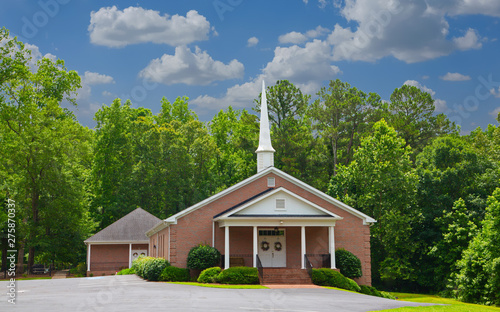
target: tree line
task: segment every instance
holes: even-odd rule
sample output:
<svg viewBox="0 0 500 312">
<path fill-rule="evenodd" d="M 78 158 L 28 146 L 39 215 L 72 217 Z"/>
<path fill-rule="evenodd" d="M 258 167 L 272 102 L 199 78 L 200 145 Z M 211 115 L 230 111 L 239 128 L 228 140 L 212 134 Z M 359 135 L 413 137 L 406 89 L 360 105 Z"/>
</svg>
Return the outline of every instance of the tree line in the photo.
<svg viewBox="0 0 500 312">
<path fill-rule="evenodd" d="M 386 289 L 440 292 L 471 302 L 499 304 L 500 282 L 500 127 L 491 124 L 484 130 L 479 128 L 466 135 L 460 135 L 459 128 L 443 114 L 437 114 L 432 96 L 413 86 L 404 85 L 394 90 L 388 102 L 375 93 L 366 93 L 337 78 L 320 89 L 313 99 L 287 80 L 278 81 L 266 89 L 276 167 L 375 218 L 377 222 L 371 227 L 372 278 L 375 285 Z M 163 97 L 159 114 L 142 107 L 134 108 L 129 100 L 117 99 L 99 109 L 95 115 L 96 126 L 93 130 L 80 125 L 71 111 L 61 106 L 62 100 L 76 106 L 76 92 L 80 87 L 80 78 L 76 72 L 65 68 L 63 60 L 52 61 L 44 58 L 34 63 L 28 50 L 4 29 L 0 30 L 0 157 L 0 177 L 2 265 L 6 265 L 7 241 L 7 199 L 16 200 L 16 247 L 19 251 L 18 261 L 22 268 L 26 254 L 29 269 L 35 263 L 77 263 L 86 259 L 83 240 L 112 223 L 139 206 L 161 218 L 170 216 L 256 173 L 255 151 L 258 145 L 259 121 L 255 115 L 246 110 L 225 109 L 220 111 L 208 122 L 202 122 L 190 108 L 188 97 L 178 97 L 172 102 Z M 260 113 L 260 95 L 256 93 L 253 110 Z"/>
</svg>

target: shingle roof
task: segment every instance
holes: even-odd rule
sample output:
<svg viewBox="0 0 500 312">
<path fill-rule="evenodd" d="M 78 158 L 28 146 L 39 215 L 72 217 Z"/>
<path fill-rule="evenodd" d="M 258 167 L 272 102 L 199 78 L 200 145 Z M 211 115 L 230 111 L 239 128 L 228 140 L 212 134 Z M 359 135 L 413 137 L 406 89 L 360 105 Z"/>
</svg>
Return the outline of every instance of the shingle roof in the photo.
<svg viewBox="0 0 500 312">
<path fill-rule="evenodd" d="M 89 243 L 106 242 L 124 242 L 145 241 L 149 241 L 149 238 L 145 234 L 148 230 L 163 221 L 141 208 L 137 208 L 131 212 L 94 235 L 86 240 L 84 241 Z"/>
</svg>

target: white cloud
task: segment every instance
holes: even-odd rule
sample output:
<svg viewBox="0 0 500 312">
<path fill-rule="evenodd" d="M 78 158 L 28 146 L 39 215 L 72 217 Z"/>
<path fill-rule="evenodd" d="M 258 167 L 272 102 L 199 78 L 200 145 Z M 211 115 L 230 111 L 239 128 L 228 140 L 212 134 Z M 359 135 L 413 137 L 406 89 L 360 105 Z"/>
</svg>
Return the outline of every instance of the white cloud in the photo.
<svg viewBox="0 0 500 312">
<path fill-rule="evenodd" d="M 279 36 L 278 41 L 283 44 L 286 43 L 299 44 L 305 42 L 307 39 L 308 38 L 304 35 L 298 32 L 293 31 L 286 34 Z"/>
<path fill-rule="evenodd" d="M 207 85 L 215 81 L 237 78 L 243 77 L 244 69 L 243 64 L 234 59 L 227 64 L 215 60 L 205 51 L 196 46 L 194 54 L 187 46 L 180 46 L 175 48 L 175 55 L 164 54 L 161 58 L 152 60 L 149 65 L 140 72 L 139 76 L 158 83 L 169 85 L 178 83 L 182 83 L 190 85 Z"/>
<path fill-rule="evenodd" d="M 448 14 L 453 16 L 458 15 L 472 15 L 477 14 L 500 17 L 500 2 L 496 0 L 449 0 L 445 1 L 441 0 L 430 0 L 429 3 L 434 6 L 440 9 Z"/>
<path fill-rule="evenodd" d="M 299 44 L 303 43 L 312 38 L 316 38 L 324 35 L 329 32 L 329 29 L 319 26 L 316 27 L 316 28 L 308 31 L 304 34 L 303 34 L 299 32 L 293 31 L 283 35 L 279 36 L 278 41 L 282 44 L 289 44 L 287 43 L 295 44 Z"/>
<path fill-rule="evenodd" d="M 463 37 L 453 38 L 453 40 L 455 44 L 457 49 L 461 50 L 478 49 L 482 47 L 482 44 L 476 31 L 470 28 L 469 28 L 466 33 Z"/>
<path fill-rule="evenodd" d="M 257 37 L 252 37 L 247 40 L 247 46 L 250 47 L 254 46 L 258 44 L 259 40 Z"/>
<path fill-rule="evenodd" d="M 114 94 L 110 92 L 105 90 L 105 91 L 102 92 L 102 95 L 108 97 L 112 97 L 113 95 Z"/>
<path fill-rule="evenodd" d="M 441 99 L 438 99 L 434 97 L 436 92 L 433 90 L 421 84 L 417 81 L 413 80 L 408 80 L 404 82 L 404 85 L 408 85 L 417 87 L 421 90 L 430 94 L 434 100 L 435 110 L 437 112 L 446 112 L 448 109 L 446 101 Z"/>
<path fill-rule="evenodd" d="M 103 7 L 96 12 L 92 10 L 90 24 L 88 27 L 91 42 L 98 45 L 102 45 L 117 48 L 132 44 L 151 42 L 159 44 L 167 44 L 172 46 L 183 45 L 196 41 L 207 40 L 211 28 L 209 23 L 206 18 L 194 10 L 187 12 L 186 16 L 175 15 L 171 16 L 167 15 L 160 15 L 160 12 L 152 10 L 147 10 L 140 7 L 131 7 L 127 8 L 122 11 L 115 6 L 111 7 Z"/>
<path fill-rule="evenodd" d="M 467 75 L 465 75 L 458 73 L 451 73 L 449 72 L 443 76 L 440 76 L 439 78 L 446 81 L 466 81 L 471 79 L 471 77 Z"/>
<path fill-rule="evenodd" d="M 83 76 L 81 81 L 88 85 L 105 84 L 115 83 L 113 77 L 106 75 L 93 72 L 86 71 Z"/>
<path fill-rule="evenodd" d="M 494 88 L 490 89 L 490 92 L 494 97 L 499 98 L 500 98 L 500 87 L 499 87 L 497 92 Z"/>
<path fill-rule="evenodd" d="M 341 14 L 348 22 L 358 24 L 353 27 L 343 27 L 337 24 L 329 36 L 328 41 L 334 48 L 334 56 L 336 60 L 357 60 L 373 62 L 384 57 L 391 56 L 408 63 L 418 62 L 433 59 L 450 54 L 456 50 L 481 49 L 481 38 L 474 29 L 468 29 L 462 37 L 456 37 L 449 39 L 449 25 L 446 19 L 447 15 L 454 10 L 454 6 L 465 1 L 461 0 L 449 0 L 445 1 L 429 0 L 401 0 L 397 1 L 375 0 L 346 0 L 344 5 L 341 9 Z M 455 10 L 455 14 L 466 14 Z M 492 1 L 480 0 L 487 3 Z"/>
<path fill-rule="evenodd" d="M 493 110 L 490 113 L 489 111 L 489 115 L 493 116 L 494 118 L 498 118 L 497 117 L 500 112 L 500 106 L 499 106 Z"/>
<path fill-rule="evenodd" d="M 273 60 L 267 64 L 260 75 L 248 82 L 230 87 L 222 97 L 218 98 L 206 95 L 200 96 L 189 102 L 201 108 L 214 109 L 221 109 L 229 106 L 236 107 L 247 107 L 252 105 L 252 101 L 257 97 L 261 89 L 261 81 L 265 80 L 267 85 L 272 85 L 278 80 L 288 80 L 293 83 L 305 93 L 315 93 L 320 87 L 322 81 L 333 79 L 342 71 L 336 66 L 332 65 L 331 49 L 326 42 L 318 40 L 314 40 L 301 47 L 296 45 L 289 47 L 279 47 L 275 48 Z"/>
</svg>

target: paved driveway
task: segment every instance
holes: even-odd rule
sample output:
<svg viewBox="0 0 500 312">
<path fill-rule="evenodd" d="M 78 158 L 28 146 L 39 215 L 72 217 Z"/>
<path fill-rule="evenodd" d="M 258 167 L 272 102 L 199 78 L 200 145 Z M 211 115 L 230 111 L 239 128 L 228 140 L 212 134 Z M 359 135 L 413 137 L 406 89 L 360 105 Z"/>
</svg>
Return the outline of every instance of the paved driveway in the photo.
<svg viewBox="0 0 500 312">
<path fill-rule="evenodd" d="M 0 282 L 3 294 L 0 303 L 0 311 L 27 311 L 31 312 L 54 311 L 156 311 L 214 311 L 281 311 L 294 312 L 333 311 L 367 311 L 394 308 L 405 306 L 420 306 L 425 304 L 397 301 L 347 292 L 327 289 L 221 289 L 153 282 L 147 282 L 134 275 L 122 276 L 21 281 L 17 282 L 17 295 L 15 307 L 8 303 L 5 291 L 8 287 L 8 282 Z"/>
</svg>

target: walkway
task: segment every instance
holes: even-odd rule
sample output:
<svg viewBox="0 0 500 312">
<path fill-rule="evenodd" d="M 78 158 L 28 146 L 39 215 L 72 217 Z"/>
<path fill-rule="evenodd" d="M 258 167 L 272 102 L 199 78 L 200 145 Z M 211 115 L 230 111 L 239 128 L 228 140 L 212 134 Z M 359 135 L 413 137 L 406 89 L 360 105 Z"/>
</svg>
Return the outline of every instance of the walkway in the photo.
<svg viewBox="0 0 500 312">
<path fill-rule="evenodd" d="M 69 272 L 69 270 L 62 270 L 60 271 L 55 271 L 54 275 L 53 275 L 52 279 L 65 279 L 67 276 Z"/>
</svg>

